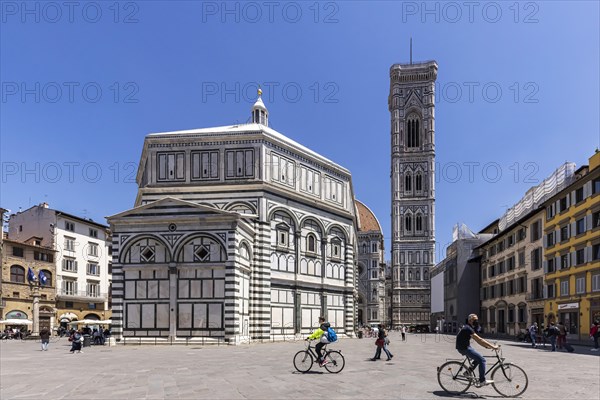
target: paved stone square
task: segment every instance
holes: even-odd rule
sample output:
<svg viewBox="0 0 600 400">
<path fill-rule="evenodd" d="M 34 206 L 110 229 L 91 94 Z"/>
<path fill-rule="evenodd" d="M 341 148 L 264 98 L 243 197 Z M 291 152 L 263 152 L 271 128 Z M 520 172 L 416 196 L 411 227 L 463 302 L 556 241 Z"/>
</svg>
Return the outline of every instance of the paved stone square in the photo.
<svg viewBox="0 0 600 400">
<path fill-rule="evenodd" d="M 316 365 L 308 374 L 296 373 L 292 363 L 294 354 L 303 348 L 304 342 L 261 343 L 238 346 L 133 346 L 99 347 L 84 348 L 83 354 L 69 354 L 69 342 L 64 338 L 50 344 L 49 352 L 40 351 L 39 343 L 31 341 L 10 341 L 0 343 L 0 398 L 4 400 L 15 399 L 151 399 L 349 399 L 432 399 L 448 397 L 439 386 L 435 369 L 447 359 L 461 357 L 454 351 L 454 336 L 409 334 L 407 342 L 401 342 L 398 333 L 392 333 L 390 349 L 395 356 L 391 362 L 370 362 L 375 350 L 374 339 L 343 339 L 331 347 L 342 350 L 346 360 L 345 369 L 339 374 L 331 374 Z M 576 347 L 576 353 L 552 352 L 547 349 L 532 349 L 526 343 L 502 342 L 505 358 L 524 368 L 529 376 L 529 385 L 523 399 L 600 399 L 600 354 L 587 347 Z M 476 395 L 488 398 L 500 398 L 491 386 L 472 390 L 461 397 L 472 398 Z"/>
</svg>

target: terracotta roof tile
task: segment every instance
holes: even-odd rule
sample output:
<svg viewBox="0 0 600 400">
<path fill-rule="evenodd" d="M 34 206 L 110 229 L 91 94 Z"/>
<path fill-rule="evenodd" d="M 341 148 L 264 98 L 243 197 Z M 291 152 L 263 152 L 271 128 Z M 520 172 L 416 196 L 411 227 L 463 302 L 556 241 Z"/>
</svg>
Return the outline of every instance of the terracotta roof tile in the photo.
<svg viewBox="0 0 600 400">
<path fill-rule="evenodd" d="M 372 211 L 365 205 L 361 202 L 355 199 L 355 203 L 358 215 L 359 224 L 358 231 L 361 232 L 373 231 L 377 231 L 381 232 L 381 227 L 377 219 Z"/>
</svg>

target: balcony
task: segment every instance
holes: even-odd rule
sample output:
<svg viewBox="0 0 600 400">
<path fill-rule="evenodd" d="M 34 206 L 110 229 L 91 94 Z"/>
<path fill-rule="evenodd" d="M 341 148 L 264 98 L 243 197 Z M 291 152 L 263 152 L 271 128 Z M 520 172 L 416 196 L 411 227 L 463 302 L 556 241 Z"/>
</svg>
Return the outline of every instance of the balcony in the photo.
<svg viewBox="0 0 600 400">
<path fill-rule="evenodd" d="M 543 301 L 544 299 L 544 297 L 542 293 L 527 293 L 525 299 L 526 297 L 526 301 Z"/>
<path fill-rule="evenodd" d="M 92 303 L 98 303 L 107 301 L 108 297 L 107 293 L 80 291 L 71 291 L 63 289 L 58 289 L 57 291 L 56 300 L 69 301 L 78 301 Z"/>
</svg>

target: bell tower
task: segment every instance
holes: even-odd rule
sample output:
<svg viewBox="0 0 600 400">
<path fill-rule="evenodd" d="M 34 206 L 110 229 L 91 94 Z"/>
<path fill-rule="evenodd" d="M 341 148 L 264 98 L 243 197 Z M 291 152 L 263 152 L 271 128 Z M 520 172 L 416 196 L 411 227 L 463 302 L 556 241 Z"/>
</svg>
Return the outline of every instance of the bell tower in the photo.
<svg viewBox="0 0 600 400">
<path fill-rule="evenodd" d="M 435 84 L 438 66 L 435 61 L 408 64 L 393 64 L 390 69 L 390 90 L 388 100 L 388 107 L 391 114 L 391 153 L 392 279 L 392 323 L 395 328 L 401 325 L 430 325 L 430 306 L 431 290 L 429 274 L 435 262 L 435 190 L 434 186 L 435 146 Z"/>
</svg>

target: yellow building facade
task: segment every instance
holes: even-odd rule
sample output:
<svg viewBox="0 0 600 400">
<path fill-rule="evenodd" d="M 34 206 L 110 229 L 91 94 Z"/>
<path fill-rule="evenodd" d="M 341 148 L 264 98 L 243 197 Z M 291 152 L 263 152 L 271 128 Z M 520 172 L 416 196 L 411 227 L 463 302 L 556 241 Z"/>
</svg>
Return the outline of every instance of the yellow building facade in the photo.
<svg viewBox="0 0 600 400">
<path fill-rule="evenodd" d="M 596 152 L 589 160 L 589 165 L 579 168 L 575 173 L 572 183 L 545 202 L 546 214 L 544 220 L 544 296 L 545 300 L 544 310 L 547 323 L 562 321 L 569 332 L 568 339 L 588 342 L 590 325 L 596 320 L 600 320 L 600 152 Z"/>
</svg>

